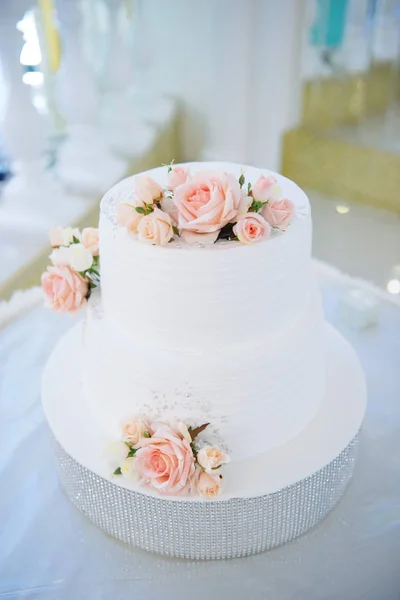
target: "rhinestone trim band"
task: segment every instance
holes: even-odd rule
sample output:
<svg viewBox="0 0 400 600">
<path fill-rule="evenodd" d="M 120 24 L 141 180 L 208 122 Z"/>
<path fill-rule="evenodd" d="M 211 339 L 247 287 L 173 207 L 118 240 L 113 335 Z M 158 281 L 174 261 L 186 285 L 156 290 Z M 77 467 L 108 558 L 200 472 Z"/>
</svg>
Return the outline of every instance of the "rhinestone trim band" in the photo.
<svg viewBox="0 0 400 600">
<path fill-rule="evenodd" d="M 314 474 L 274 493 L 263 496 L 216 501 L 175 501 L 151 496 L 121 487 L 97 475 L 77 462 L 54 440 L 56 461 L 62 485 L 72 502 L 97 526 L 113 537 L 145 550 L 179 558 L 196 559 L 221 559 L 243 557 L 269 549 L 294 539 L 318 523 L 340 500 L 353 473 L 358 447 L 358 434 L 335 459 Z"/>
</svg>

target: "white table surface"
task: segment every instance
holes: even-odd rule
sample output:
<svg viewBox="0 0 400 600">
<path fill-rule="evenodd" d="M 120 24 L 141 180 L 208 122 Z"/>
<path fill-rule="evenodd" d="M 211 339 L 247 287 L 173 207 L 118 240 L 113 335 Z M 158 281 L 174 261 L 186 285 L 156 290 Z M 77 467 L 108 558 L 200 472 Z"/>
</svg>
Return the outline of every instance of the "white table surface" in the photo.
<svg viewBox="0 0 400 600">
<path fill-rule="evenodd" d="M 330 270 L 327 275 L 319 264 L 326 315 L 355 346 L 365 369 L 369 388 L 369 405 L 361 440 L 360 454 L 354 478 L 340 504 L 321 524 L 298 540 L 268 552 L 248 558 L 213 562 L 202 562 L 168 559 L 137 550 L 109 537 L 89 522 L 68 500 L 59 485 L 51 455 L 49 434 L 40 405 L 40 379 L 44 363 L 59 336 L 71 326 L 71 318 L 53 314 L 40 307 L 19 318 L 0 332 L 0 599 L 80 600 L 132 598 L 136 600 L 176 599 L 323 600 L 398 600 L 400 596 L 400 308 L 380 294 L 380 317 L 378 326 L 362 331 L 353 331 L 338 321 L 337 304 L 345 289 L 356 284 Z"/>
</svg>

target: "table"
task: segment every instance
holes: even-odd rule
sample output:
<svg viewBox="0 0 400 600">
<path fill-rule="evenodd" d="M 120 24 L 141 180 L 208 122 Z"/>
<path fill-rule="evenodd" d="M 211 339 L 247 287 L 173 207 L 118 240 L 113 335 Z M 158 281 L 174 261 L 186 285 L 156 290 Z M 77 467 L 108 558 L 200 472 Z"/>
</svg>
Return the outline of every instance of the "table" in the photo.
<svg viewBox="0 0 400 600">
<path fill-rule="evenodd" d="M 136 550 L 108 537 L 89 522 L 69 501 L 59 486 L 50 450 L 50 437 L 39 402 L 41 372 L 45 361 L 59 336 L 75 322 L 74 318 L 56 315 L 40 307 L 35 308 L 0 331 L 0 464 L 1 482 L 0 505 L 0 598 L 15 598 L 49 600 L 93 600 L 132 598 L 136 600 L 227 598 L 231 599 L 314 600 L 399 600 L 400 593 L 400 305 L 383 292 L 344 276 L 333 269 L 317 263 L 316 268 L 321 284 L 327 318 L 347 337 L 357 350 L 366 372 L 369 391 L 369 406 L 361 439 L 360 454 L 354 478 L 339 506 L 316 528 L 292 543 L 253 557 L 225 561 L 201 562 L 170 559 Z M 356 286 L 376 295 L 380 301 L 380 318 L 377 327 L 355 332 L 339 321 L 337 311 L 338 300 L 347 288 Z"/>
</svg>

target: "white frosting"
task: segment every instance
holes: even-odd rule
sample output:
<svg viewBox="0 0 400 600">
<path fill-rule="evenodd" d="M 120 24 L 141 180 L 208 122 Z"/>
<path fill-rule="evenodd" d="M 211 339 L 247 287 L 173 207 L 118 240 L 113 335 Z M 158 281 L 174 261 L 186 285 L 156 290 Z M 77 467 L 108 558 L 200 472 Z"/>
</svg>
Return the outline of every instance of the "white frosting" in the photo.
<svg viewBox="0 0 400 600">
<path fill-rule="evenodd" d="M 225 447 L 233 460 L 257 455 L 282 444 L 299 434 L 315 416 L 325 391 L 325 368 L 321 336 L 322 315 L 319 304 L 319 295 L 314 297 L 306 312 L 293 324 L 282 329 L 279 334 L 268 335 L 262 340 L 248 336 L 239 344 L 225 344 L 196 353 L 182 352 L 178 348 L 165 350 L 128 334 L 102 313 L 100 298 L 98 294 L 90 301 L 84 335 L 84 384 L 88 400 L 103 430 L 118 437 L 124 417 L 137 414 L 156 420 L 181 420 L 194 427 L 210 421 L 207 432 L 211 441 Z M 255 433 L 260 426 L 262 434 Z"/>
<path fill-rule="evenodd" d="M 151 419 L 182 420 L 192 427 L 211 422 L 207 430 L 209 441 L 223 446 L 234 461 L 254 457 L 282 444 L 298 435 L 314 417 L 325 393 L 325 367 L 321 336 L 323 322 L 320 299 L 313 276 L 311 262 L 311 216 L 307 197 L 294 183 L 275 173 L 283 195 L 289 198 L 296 204 L 296 216 L 289 229 L 251 247 L 234 242 L 219 242 L 209 247 L 192 247 L 176 241 L 163 248 L 144 244 L 116 223 L 115 208 L 118 201 L 128 201 L 134 189 L 133 177 L 126 179 L 110 190 L 101 203 L 100 239 L 102 294 L 95 294 L 89 303 L 84 338 L 83 383 L 94 416 L 105 432 L 117 437 L 123 420 L 137 413 Z M 190 169 L 216 169 L 229 171 L 239 177 L 242 169 L 238 164 L 196 163 Z M 267 175 L 271 172 L 245 167 L 246 181 L 255 182 L 262 173 Z M 167 167 L 147 172 L 165 187 Z"/>
<path fill-rule="evenodd" d="M 100 224 L 100 248 L 103 303 L 105 313 L 141 344 L 149 343 L 174 351 L 204 351 L 208 348 L 226 348 L 227 344 L 262 344 L 265 337 L 280 332 L 281 328 L 297 321 L 309 305 L 314 288 L 311 267 L 311 224 L 310 209 L 307 197 L 294 183 L 275 173 L 284 196 L 288 197 L 296 204 L 296 217 L 285 233 L 276 233 L 273 237 L 252 246 L 226 241 L 204 248 L 185 246 L 183 242 L 174 242 L 165 247 L 157 247 L 138 242 L 135 235 L 115 223 L 115 206 L 120 200 L 128 201 L 134 188 L 133 178 L 126 179 L 111 189 L 102 200 Z M 239 176 L 242 168 L 238 165 L 213 163 L 195 163 L 190 169 L 224 169 Z M 246 180 L 254 183 L 262 173 L 268 175 L 269 171 L 245 167 Z M 147 172 L 158 182 L 165 185 L 167 168 L 163 167 Z"/>
<path fill-rule="evenodd" d="M 324 326 L 321 352 L 327 365 L 327 389 L 319 410 L 310 425 L 298 436 L 288 443 L 254 458 L 235 461 L 223 467 L 224 481 L 221 496 L 217 499 L 222 501 L 235 497 L 254 497 L 274 492 L 313 474 L 337 457 L 358 432 L 365 412 L 366 396 L 365 379 L 357 356 L 347 341 L 330 326 Z M 87 403 L 87 396 L 83 392 L 79 371 L 84 357 L 82 351 L 82 326 L 80 322 L 62 338 L 49 360 L 43 377 L 42 398 L 45 415 L 56 438 L 63 447 L 75 460 L 100 476 L 109 480 L 116 465 L 110 458 L 108 448 L 109 440 L 93 418 L 93 414 Z M 159 495 L 155 490 L 123 478 L 113 477 L 113 484 L 152 495 Z M 169 501 L 208 502 L 197 496 L 166 496 Z M 254 422 L 253 436 L 264 437 L 264 423 Z M 239 430 L 240 444 L 244 448 L 247 442 Z M 252 403 L 249 397 L 249 411 L 253 410 Z M 114 395 L 110 401 L 116 400 Z"/>
</svg>

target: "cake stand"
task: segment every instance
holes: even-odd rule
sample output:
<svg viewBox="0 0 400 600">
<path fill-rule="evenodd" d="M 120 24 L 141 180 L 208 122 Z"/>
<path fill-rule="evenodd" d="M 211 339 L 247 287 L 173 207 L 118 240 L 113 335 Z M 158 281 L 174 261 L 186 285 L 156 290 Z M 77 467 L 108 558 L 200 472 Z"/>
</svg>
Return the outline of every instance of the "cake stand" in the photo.
<svg viewBox="0 0 400 600">
<path fill-rule="evenodd" d="M 82 362 L 82 323 L 79 323 L 62 338 L 49 359 L 43 378 L 42 398 L 45 415 L 53 434 L 56 462 L 62 484 L 71 501 L 96 525 L 113 537 L 146 550 L 180 558 L 197 559 L 222 559 L 246 556 L 272 548 L 295 538 L 317 524 L 340 500 L 354 472 L 360 429 L 366 408 L 366 390 L 363 372 L 355 352 L 344 338 L 331 326 L 325 325 L 325 347 L 327 367 L 327 391 L 318 413 L 312 422 L 302 433 L 285 445 L 255 458 L 226 465 L 223 492 L 217 500 L 210 501 L 194 497 L 163 497 L 125 479 L 112 477 L 105 450 L 106 441 L 94 414 L 85 401 L 80 375 Z"/>
</svg>

